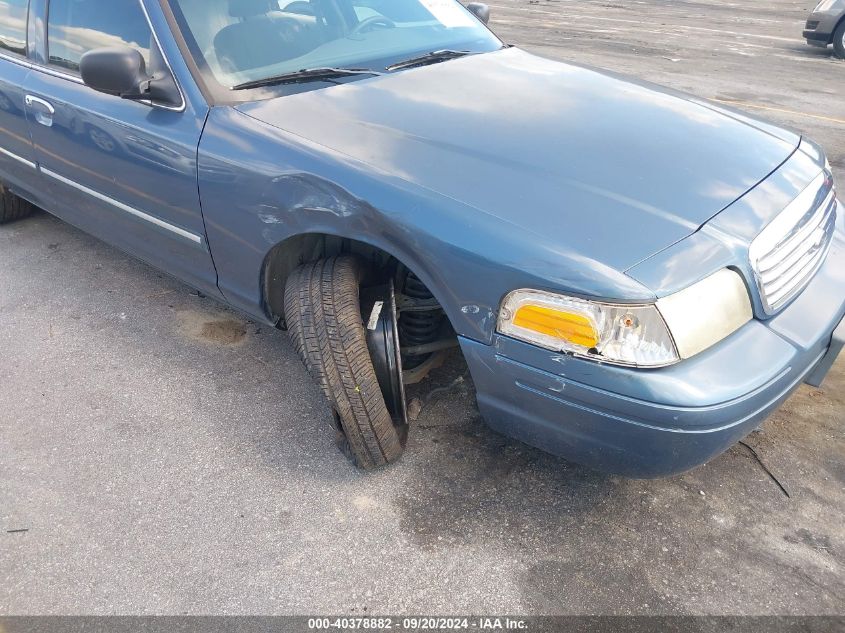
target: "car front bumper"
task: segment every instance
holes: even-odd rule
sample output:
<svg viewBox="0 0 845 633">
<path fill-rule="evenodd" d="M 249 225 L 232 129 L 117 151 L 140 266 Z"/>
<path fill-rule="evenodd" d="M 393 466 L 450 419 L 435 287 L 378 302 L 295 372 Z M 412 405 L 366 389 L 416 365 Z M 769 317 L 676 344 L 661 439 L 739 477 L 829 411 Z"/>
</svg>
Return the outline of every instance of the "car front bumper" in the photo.
<svg viewBox="0 0 845 633">
<path fill-rule="evenodd" d="M 834 12 L 814 12 L 807 21 L 803 32 L 803 36 L 809 44 L 817 46 L 826 46 L 831 43 L 834 32 L 839 22 L 842 17 L 842 13 L 838 11 Z"/>
<path fill-rule="evenodd" d="M 677 474 L 709 461 L 755 429 L 807 379 L 818 383 L 825 368 L 829 368 L 845 337 L 845 235 L 840 226 L 826 261 L 811 283 L 791 305 L 769 321 L 754 320 L 717 345 L 691 359 L 663 369 L 641 370 L 607 365 L 551 352 L 502 336 L 495 336 L 492 346 L 462 338 L 461 345 L 476 386 L 479 407 L 487 423 L 496 430 L 554 454 L 597 469 L 636 478 L 656 478 Z"/>
</svg>

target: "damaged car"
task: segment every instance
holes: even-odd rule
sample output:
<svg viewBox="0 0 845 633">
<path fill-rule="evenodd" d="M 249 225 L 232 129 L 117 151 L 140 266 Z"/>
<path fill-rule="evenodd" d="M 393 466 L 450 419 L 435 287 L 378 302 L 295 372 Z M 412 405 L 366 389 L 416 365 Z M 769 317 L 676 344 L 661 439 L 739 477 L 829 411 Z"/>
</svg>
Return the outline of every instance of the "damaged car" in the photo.
<svg viewBox="0 0 845 633">
<path fill-rule="evenodd" d="M 705 463 L 754 430 L 802 383 L 820 384 L 845 341 L 845 222 L 823 149 L 805 137 L 734 110 L 598 69 L 544 59 L 504 43 L 487 27 L 488 6 L 441 0 L 0 0 L 0 164 L 0 222 L 20 219 L 37 205 L 261 322 L 284 329 L 330 405 L 341 448 L 361 469 L 376 469 L 400 458 L 410 434 L 404 388 L 434 371 L 446 351 L 460 349 L 471 373 L 480 412 L 491 427 L 541 449 L 592 467 L 631 477 L 665 477 Z"/>
</svg>

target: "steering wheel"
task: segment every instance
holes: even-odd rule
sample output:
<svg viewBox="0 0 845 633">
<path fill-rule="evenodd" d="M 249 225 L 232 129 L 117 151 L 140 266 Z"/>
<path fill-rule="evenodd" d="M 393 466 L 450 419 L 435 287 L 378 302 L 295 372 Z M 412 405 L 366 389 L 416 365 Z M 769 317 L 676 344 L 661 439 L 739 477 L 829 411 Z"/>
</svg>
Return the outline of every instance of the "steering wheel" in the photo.
<svg viewBox="0 0 845 633">
<path fill-rule="evenodd" d="M 349 35 L 357 35 L 364 32 L 373 26 L 380 25 L 389 28 L 395 28 L 396 26 L 395 22 L 384 16 L 371 16 L 373 17 L 366 18 L 360 22 L 350 31 Z"/>
</svg>

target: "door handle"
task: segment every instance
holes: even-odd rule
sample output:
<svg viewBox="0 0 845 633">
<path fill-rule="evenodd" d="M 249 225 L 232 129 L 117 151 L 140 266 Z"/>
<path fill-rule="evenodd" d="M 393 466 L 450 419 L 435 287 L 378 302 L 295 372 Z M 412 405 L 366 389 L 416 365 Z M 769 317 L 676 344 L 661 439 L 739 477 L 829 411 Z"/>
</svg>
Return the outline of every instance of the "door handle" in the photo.
<svg viewBox="0 0 845 633">
<path fill-rule="evenodd" d="M 45 100 L 35 96 L 27 94 L 25 97 L 25 102 L 28 107 L 33 108 L 36 121 L 40 124 L 51 128 L 53 124 L 53 117 L 55 113 L 55 109 L 52 104 Z"/>
</svg>

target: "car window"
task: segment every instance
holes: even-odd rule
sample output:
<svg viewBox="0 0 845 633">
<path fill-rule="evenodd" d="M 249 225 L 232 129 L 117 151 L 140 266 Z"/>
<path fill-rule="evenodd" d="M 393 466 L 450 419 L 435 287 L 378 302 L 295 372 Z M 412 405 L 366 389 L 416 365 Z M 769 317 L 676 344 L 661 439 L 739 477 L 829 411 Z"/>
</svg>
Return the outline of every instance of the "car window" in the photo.
<svg viewBox="0 0 845 633">
<path fill-rule="evenodd" d="M 78 73 L 80 59 L 84 53 L 96 48 L 114 46 L 127 46 L 140 50 L 148 66 L 151 32 L 138 0 L 50 0 L 48 16 L 48 39 L 49 63 Z"/>
<path fill-rule="evenodd" d="M 302 69 L 330 66 L 361 67 L 383 70 L 387 59 L 402 60 L 416 53 L 453 48 L 475 52 L 500 49 L 502 43 L 456 0 L 169 0 L 192 50 L 218 83 L 226 87 Z"/>
<path fill-rule="evenodd" d="M 22 55 L 26 55 L 27 8 L 28 0 L 0 0 L 0 50 L 13 52 Z"/>
</svg>

